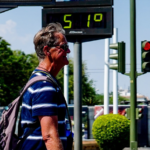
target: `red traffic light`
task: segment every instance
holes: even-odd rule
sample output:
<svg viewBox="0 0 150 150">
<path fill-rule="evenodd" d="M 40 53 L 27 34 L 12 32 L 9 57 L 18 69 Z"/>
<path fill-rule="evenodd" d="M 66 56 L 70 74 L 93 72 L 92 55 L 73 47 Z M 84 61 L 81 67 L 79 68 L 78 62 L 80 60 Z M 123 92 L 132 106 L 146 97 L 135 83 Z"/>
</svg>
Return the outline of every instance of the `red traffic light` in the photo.
<svg viewBox="0 0 150 150">
<path fill-rule="evenodd" d="M 138 108 L 139 113 L 142 113 L 143 112 L 143 108 Z"/>
<path fill-rule="evenodd" d="M 150 43 L 148 42 L 146 42 L 144 48 L 142 49 L 146 50 L 150 50 Z"/>
</svg>

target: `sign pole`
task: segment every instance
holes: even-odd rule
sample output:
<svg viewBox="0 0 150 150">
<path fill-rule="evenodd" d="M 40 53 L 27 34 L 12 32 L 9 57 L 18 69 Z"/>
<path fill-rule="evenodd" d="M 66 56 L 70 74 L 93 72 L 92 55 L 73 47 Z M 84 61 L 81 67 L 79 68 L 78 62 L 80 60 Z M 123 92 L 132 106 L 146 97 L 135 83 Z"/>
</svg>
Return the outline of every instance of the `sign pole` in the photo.
<svg viewBox="0 0 150 150">
<path fill-rule="evenodd" d="M 137 74 L 136 69 L 136 5 L 135 0 L 130 0 L 130 52 L 130 84 L 131 90 L 130 105 L 131 103 L 130 110 L 130 117 L 131 121 L 130 126 L 130 146 L 131 150 L 137 150 L 137 128 L 136 113 L 136 109 L 137 105 L 136 100 L 136 95 L 137 91 L 136 89 L 137 83 L 136 78 Z"/>
<path fill-rule="evenodd" d="M 105 56 L 104 71 L 104 114 L 109 114 L 109 65 L 108 67 L 109 61 L 109 56 L 110 48 L 109 50 L 110 39 L 108 38 L 106 39 L 105 40 L 105 54 L 104 58 Z"/>
<path fill-rule="evenodd" d="M 67 104 L 69 104 L 69 65 L 65 65 L 64 68 L 64 96 L 66 100 Z M 68 55 L 67 58 L 69 58 Z"/>
<path fill-rule="evenodd" d="M 74 139 L 74 150 L 82 150 L 82 46 L 81 41 L 76 41 L 74 44 L 74 134 L 75 132 Z"/>
<path fill-rule="evenodd" d="M 117 70 L 113 70 L 113 114 L 118 114 L 118 71 Z M 114 28 L 113 43 L 117 43 L 118 41 L 118 29 L 116 28 Z M 114 65 L 116 62 L 117 64 L 117 60 L 113 60 Z M 113 50 L 114 55 L 116 52 L 116 50 Z"/>
</svg>

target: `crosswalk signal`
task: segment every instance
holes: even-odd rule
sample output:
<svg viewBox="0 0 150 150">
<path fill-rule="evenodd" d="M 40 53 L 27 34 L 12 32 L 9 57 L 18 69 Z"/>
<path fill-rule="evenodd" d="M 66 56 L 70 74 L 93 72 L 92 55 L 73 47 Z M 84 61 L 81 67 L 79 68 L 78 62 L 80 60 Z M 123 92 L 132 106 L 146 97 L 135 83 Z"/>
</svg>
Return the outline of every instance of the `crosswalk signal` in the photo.
<svg viewBox="0 0 150 150">
<path fill-rule="evenodd" d="M 141 42 L 141 71 L 147 73 L 145 72 L 150 72 L 150 41 L 145 41 L 147 40 Z"/>
<path fill-rule="evenodd" d="M 117 43 L 113 43 L 109 45 L 110 49 L 113 49 L 118 50 L 118 53 L 113 53 L 109 55 L 109 58 L 112 59 L 118 60 L 118 63 L 110 64 L 109 63 L 109 67 L 110 69 L 119 70 L 117 71 L 123 74 L 125 73 L 125 43 L 123 42 L 119 42 Z"/>
</svg>

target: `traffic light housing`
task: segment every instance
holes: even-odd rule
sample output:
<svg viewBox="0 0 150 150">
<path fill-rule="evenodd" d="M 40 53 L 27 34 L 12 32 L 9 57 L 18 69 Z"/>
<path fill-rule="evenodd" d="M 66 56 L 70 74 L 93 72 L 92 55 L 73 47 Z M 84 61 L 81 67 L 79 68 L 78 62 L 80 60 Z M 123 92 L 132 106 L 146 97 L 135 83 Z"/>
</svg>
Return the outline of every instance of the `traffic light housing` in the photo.
<svg viewBox="0 0 150 150">
<path fill-rule="evenodd" d="M 143 116 L 143 108 L 136 108 L 136 119 L 141 119 Z M 131 108 L 126 108 L 124 111 L 124 116 L 128 119 L 130 119 L 131 112 L 130 111 Z"/>
<path fill-rule="evenodd" d="M 109 55 L 109 58 L 112 59 L 118 60 L 118 63 L 110 64 L 109 63 L 109 67 L 110 69 L 119 70 L 117 71 L 123 74 L 125 73 L 125 43 L 123 42 L 119 42 L 117 43 L 113 43 L 109 45 L 110 49 L 113 49 L 118 50 L 118 53 L 113 53 Z"/>
<path fill-rule="evenodd" d="M 130 119 L 130 108 L 127 108 L 123 111 L 125 111 L 124 114 L 124 116 L 128 119 Z"/>
<path fill-rule="evenodd" d="M 143 115 L 142 112 L 143 114 L 143 108 L 136 108 L 136 119 L 141 119 Z"/>
<path fill-rule="evenodd" d="M 147 40 L 141 42 L 141 71 L 145 73 L 148 72 L 150 72 L 150 41 L 145 41 Z"/>
</svg>

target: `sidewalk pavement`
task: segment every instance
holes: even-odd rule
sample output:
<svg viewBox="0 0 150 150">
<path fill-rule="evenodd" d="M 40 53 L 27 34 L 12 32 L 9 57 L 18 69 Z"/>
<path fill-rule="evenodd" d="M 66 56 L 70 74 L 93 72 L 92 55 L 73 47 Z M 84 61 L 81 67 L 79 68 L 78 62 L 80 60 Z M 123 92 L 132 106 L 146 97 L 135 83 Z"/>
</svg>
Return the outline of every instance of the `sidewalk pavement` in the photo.
<svg viewBox="0 0 150 150">
<path fill-rule="evenodd" d="M 150 150 L 150 147 L 139 147 L 138 150 Z M 130 148 L 125 148 L 122 150 L 130 150 Z"/>
</svg>

